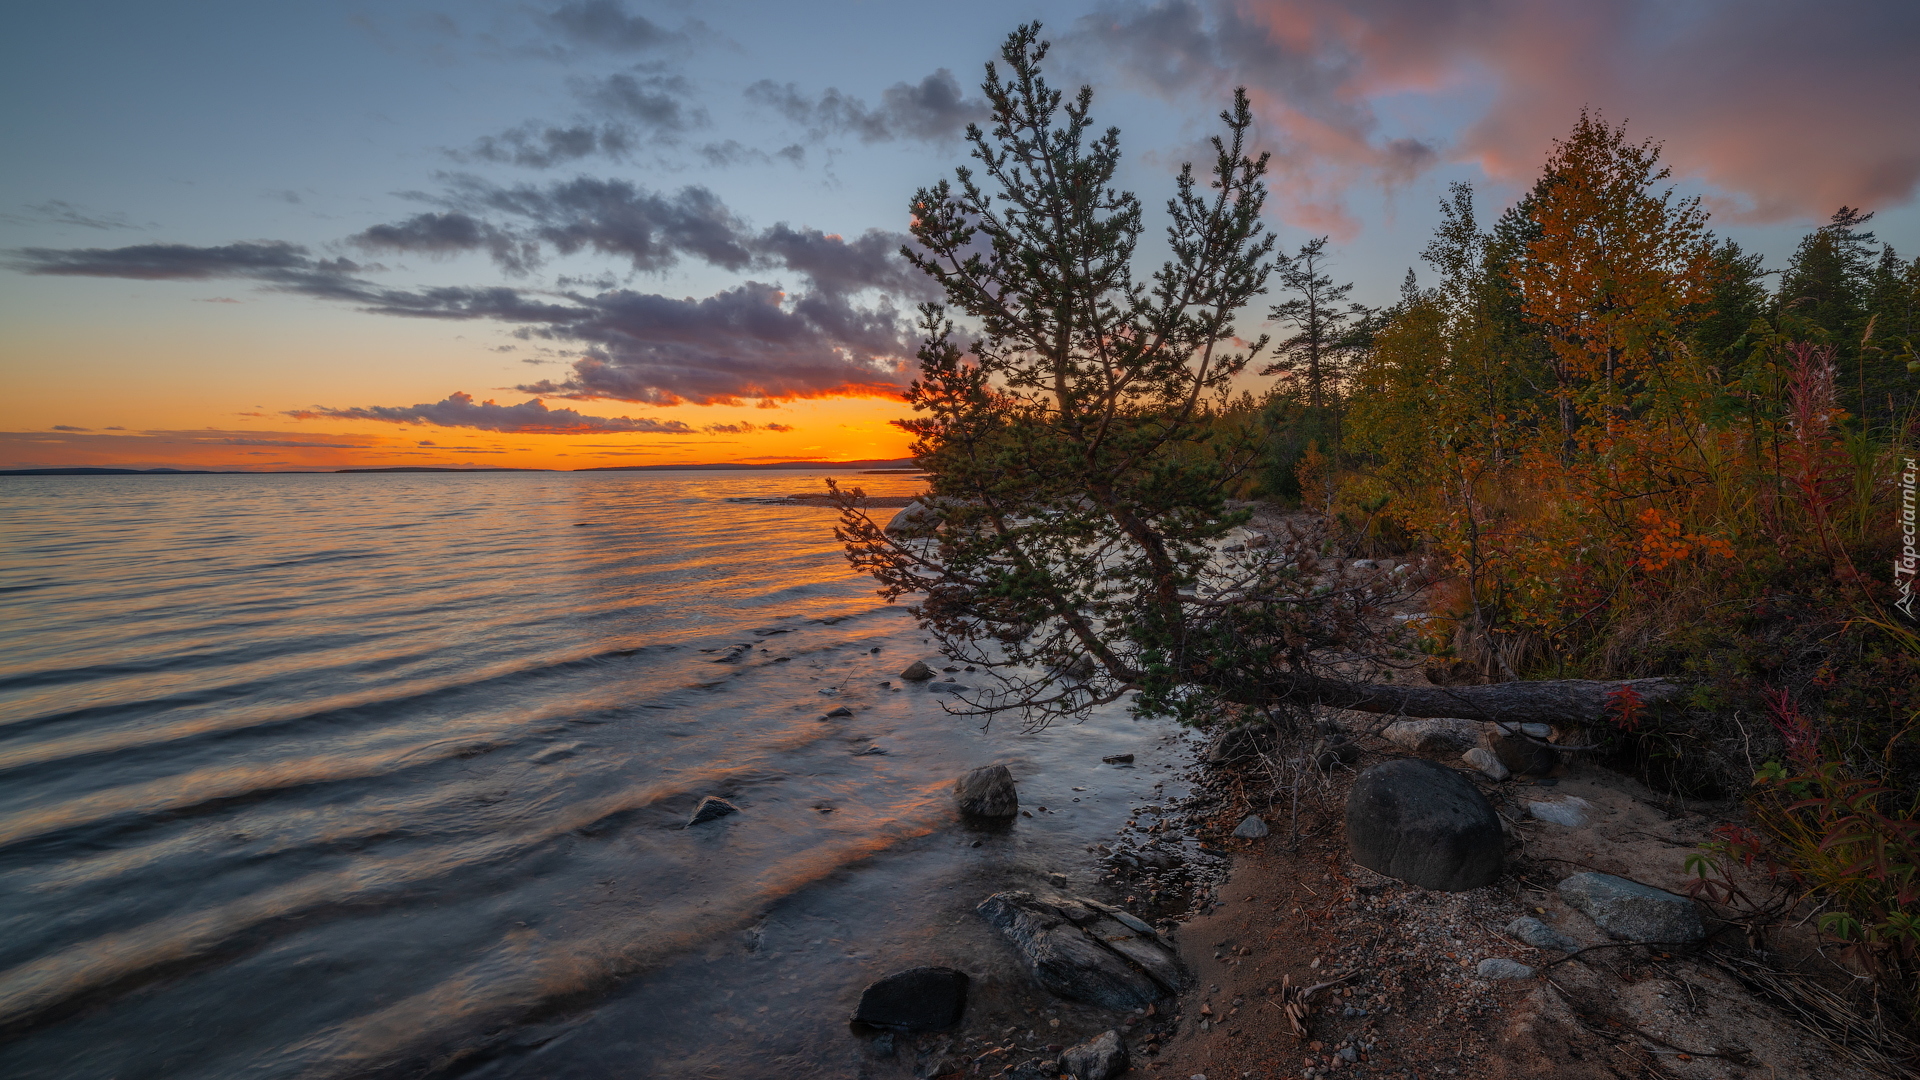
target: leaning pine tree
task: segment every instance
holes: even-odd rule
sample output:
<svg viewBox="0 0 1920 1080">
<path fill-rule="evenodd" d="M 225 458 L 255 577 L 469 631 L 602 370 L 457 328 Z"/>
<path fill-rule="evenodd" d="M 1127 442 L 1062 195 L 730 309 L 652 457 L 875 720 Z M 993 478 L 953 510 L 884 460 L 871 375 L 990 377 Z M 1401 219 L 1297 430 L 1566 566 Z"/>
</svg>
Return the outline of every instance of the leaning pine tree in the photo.
<svg viewBox="0 0 1920 1080">
<path fill-rule="evenodd" d="M 1296 533 L 1266 547 L 1229 543 L 1249 517 L 1226 498 L 1258 461 L 1258 448 L 1211 422 L 1226 402 L 1232 381 L 1268 344 L 1236 337 L 1234 316 L 1265 288 L 1274 242 L 1261 225 L 1266 159 L 1245 152 L 1252 117 L 1244 90 L 1236 93 L 1205 189 L 1184 166 L 1168 206 L 1168 260 L 1144 282 L 1135 278 L 1136 248 L 1144 227 L 1140 201 L 1111 186 L 1120 157 L 1117 128 L 1095 135 L 1088 86 L 1068 101 L 1039 74 L 1047 49 L 1035 23 L 1011 33 L 1002 51 L 1008 77 L 989 63 L 983 89 L 992 109 L 991 131 L 967 130 L 979 173 L 968 168 L 913 197 L 911 262 L 941 285 L 948 303 L 922 306 L 921 376 L 908 390 L 915 455 L 932 480 L 924 511 L 888 531 L 846 500 L 839 534 L 855 567 L 877 577 L 886 598 L 917 597 L 914 613 L 949 654 L 993 671 L 999 686 L 966 699 L 973 714 L 1015 713 L 1034 727 L 1134 693 L 1134 708 L 1196 724 L 1259 720 L 1292 727 L 1312 703 L 1395 715 L 1590 722 L 1602 719 L 1621 684 L 1563 681 L 1452 688 L 1385 683 L 1403 652 L 1380 608 L 1420 582 L 1379 571 L 1322 570 L 1318 537 Z M 1675 688 L 1662 679 L 1631 683 L 1640 701 L 1668 698 Z M 978 331 L 964 346 L 955 338 L 954 310 Z"/>
</svg>

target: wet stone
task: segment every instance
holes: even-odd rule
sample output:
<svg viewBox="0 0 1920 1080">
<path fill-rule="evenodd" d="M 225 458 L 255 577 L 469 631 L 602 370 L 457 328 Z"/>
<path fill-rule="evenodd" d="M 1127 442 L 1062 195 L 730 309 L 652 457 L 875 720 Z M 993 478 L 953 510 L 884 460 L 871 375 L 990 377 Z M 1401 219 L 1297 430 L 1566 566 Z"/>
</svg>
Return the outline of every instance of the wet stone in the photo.
<svg viewBox="0 0 1920 1080">
<path fill-rule="evenodd" d="M 955 781 L 954 792 L 956 807 L 962 814 L 970 817 L 996 819 L 1013 817 L 1019 810 L 1017 789 L 1010 771 L 1003 765 L 992 765 L 974 769 Z"/>
<path fill-rule="evenodd" d="M 919 967 L 892 974 L 867 987 L 852 1018 L 855 1022 L 891 1031 L 914 1032 L 945 1030 L 958 1024 L 964 1010 L 970 979 L 964 972 L 945 967 Z"/>
<path fill-rule="evenodd" d="M 738 812 L 738 807 L 723 799 L 713 796 L 706 796 L 697 806 L 687 823 L 689 827 L 711 821 Z"/>
</svg>

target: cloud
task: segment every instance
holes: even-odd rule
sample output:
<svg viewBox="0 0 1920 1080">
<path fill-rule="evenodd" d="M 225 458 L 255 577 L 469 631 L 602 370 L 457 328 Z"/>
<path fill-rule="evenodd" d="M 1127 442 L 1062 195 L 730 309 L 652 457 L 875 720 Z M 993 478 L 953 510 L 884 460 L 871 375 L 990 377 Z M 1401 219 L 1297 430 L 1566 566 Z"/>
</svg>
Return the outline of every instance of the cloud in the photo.
<svg viewBox="0 0 1920 1080">
<path fill-rule="evenodd" d="M 27 248 L 9 252 L 12 267 L 37 275 L 114 277 L 147 280 L 202 280 L 231 277 L 253 277 L 295 279 L 316 275 L 327 276 L 356 272 L 362 267 L 343 259 L 321 261 L 310 258 L 305 247 L 281 241 L 253 241 L 208 248 L 176 244 L 148 244 L 109 249 L 94 248 L 74 249 Z"/>
<path fill-rule="evenodd" d="M 696 301 L 619 290 L 584 299 L 574 319 L 525 329 L 530 336 L 561 337 L 588 343 L 587 355 L 574 361 L 568 378 L 518 386 L 524 392 L 583 399 L 603 398 L 657 404 L 742 404 L 747 398 L 771 401 L 840 396 L 898 396 L 904 384 L 904 357 L 910 353 L 902 318 L 889 304 L 863 309 L 836 295 L 816 294 L 790 298 L 774 286 L 751 282 Z"/>
<path fill-rule="evenodd" d="M 566 256 L 585 250 L 626 258 L 637 271 L 659 271 L 671 266 L 686 254 L 728 270 L 741 270 L 750 264 L 754 255 L 742 244 L 743 225 L 714 193 L 703 187 L 688 186 L 671 195 L 646 190 L 626 181 L 583 177 L 545 185 L 494 186 L 469 177 L 460 179 L 448 199 L 472 211 L 489 211 L 515 219 L 515 228 Z"/>
<path fill-rule="evenodd" d="M 618 0 L 576 0 L 561 5 L 542 16 L 542 22 L 564 40 L 579 45 L 619 52 L 644 52 L 683 42 L 687 36 L 684 31 L 670 31 L 639 14 L 629 14 Z"/>
<path fill-rule="evenodd" d="M 688 434 L 694 430 L 683 422 L 643 418 L 589 416 L 570 409 L 550 409 L 538 398 L 507 407 L 490 400 L 476 403 L 470 394 L 456 392 L 439 402 L 404 406 L 337 409 L 318 407 L 307 410 L 291 410 L 283 414 L 296 419 L 351 419 L 448 427 L 459 427 L 520 434 L 566 434 L 624 432 L 664 434 Z"/>
<path fill-rule="evenodd" d="M 628 119 L 654 131 L 680 132 L 703 126 L 709 121 L 704 112 L 687 106 L 683 101 L 691 97 L 691 86 L 684 76 L 617 74 L 601 78 L 576 80 L 573 85 L 574 93 L 584 102 L 606 113 Z"/>
<path fill-rule="evenodd" d="M 431 257 L 449 256 L 479 250 L 487 251 L 496 263 L 513 273 L 523 273 L 539 262 L 540 252 L 537 244 L 509 233 L 488 222 L 462 212 L 423 212 L 401 222 L 373 226 L 348 238 L 349 242 L 369 251 L 421 254 Z"/>
<path fill-rule="evenodd" d="M 55 431 L 70 432 L 87 432 L 93 430 L 89 428 L 66 425 L 52 425 L 50 429 Z"/>
<path fill-rule="evenodd" d="M 930 296 L 931 285 L 894 255 L 905 236 L 874 229 L 854 239 L 783 224 L 755 233 L 703 187 L 658 194 L 621 181 L 581 178 L 561 183 L 499 187 L 465 179 L 447 199 L 462 205 L 361 231 L 350 239 L 363 248 L 434 256 L 485 249 L 510 270 L 522 269 L 548 250 L 566 254 L 588 251 L 624 258 L 637 270 L 661 270 L 688 256 L 733 271 L 783 270 L 796 276 L 800 291 L 753 280 L 703 299 L 675 298 L 610 286 L 609 281 L 575 283 L 596 291 L 538 291 L 497 286 L 397 289 L 368 280 L 363 267 L 344 259 L 317 260 L 299 245 L 263 240 L 205 248 L 145 244 L 121 249 L 29 249 L 10 253 L 15 265 L 27 272 L 159 280 L 248 279 L 274 290 L 348 303 L 376 314 L 446 320 L 482 320 L 508 325 L 521 340 L 563 343 L 573 349 L 569 375 L 518 387 L 532 394 L 657 404 L 771 402 L 835 396 L 897 396 L 905 383 L 911 331 L 896 302 Z"/>
<path fill-rule="evenodd" d="M 764 79 L 750 85 L 744 93 L 750 102 L 769 108 L 808 130 L 815 141 L 834 135 L 851 134 L 868 143 L 907 139 L 941 141 L 956 138 L 971 123 L 981 121 L 988 115 L 985 101 L 966 98 L 951 71 L 942 67 L 915 84 L 901 82 L 883 91 L 880 107 L 871 108 L 858 98 L 831 87 L 816 98 L 803 94 L 793 82 L 783 85 Z"/>
<path fill-rule="evenodd" d="M 0 220 L 21 223 L 47 223 L 105 230 L 122 229 L 138 230 L 143 227 L 132 223 L 123 213 L 91 211 L 63 200 L 56 199 L 25 206 L 26 215 L 0 214 Z"/>
<path fill-rule="evenodd" d="M 639 142 L 636 133 L 627 125 L 582 123 L 569 126 L 553 126 L 530 121 L 496 136 L 483 136 L 463 155 L 454 155 L 533 168 L 550 168 L 596 154 L 623 161 Z"/>
<path fill-rule="evenodd" d="M 778 433 L 789 433 L 797 430 L 792 426 L 780 424 L 755 425 L 749 422 L 714 424 L 705 425 L 701 430 L 713 434 L 744 434 L 756 431 L 766 431 Z"/>
<path fill-rule="evenodd" d="M 1752 221 L 1825 216 L 1840 204 L 1883 206 L 1912 199 L 1920 180 L 1920 80 L 1896 77 L 1920 47 L 1920 7 L 1900 0 L 1711 0 L 1685 5 L 1638 0 L 1163 0 L 1112 4 L 1081 20 L 1062 43 L 1087 62 L 1109 65 L 1141 88 L 1181 101 L 1202 90 L 1222 97 L 1237 83 L 1249 86 L 1267 138 L 1276 144 L 1276 189 L 1295 217 L 1341 217 L 1340 188 L 1358 179 L 1391 185 L 1414 177 L 1446 156 L 1475 162 L 1498 181 L 1532 181 L 1554 138 L 1565 136 L 1583 105 L 1631 122 L 1635 135 L 1663 140 L 1677 172 L 1703 179 L 1724 194 L 1719 207 Z M 1408 99 L 1440 104 L 1457 130 L 1449 141 L 1436 132 L 1385 135 L 1374 104 L 1392 98 L 1409 115 Z"/>
</svg>

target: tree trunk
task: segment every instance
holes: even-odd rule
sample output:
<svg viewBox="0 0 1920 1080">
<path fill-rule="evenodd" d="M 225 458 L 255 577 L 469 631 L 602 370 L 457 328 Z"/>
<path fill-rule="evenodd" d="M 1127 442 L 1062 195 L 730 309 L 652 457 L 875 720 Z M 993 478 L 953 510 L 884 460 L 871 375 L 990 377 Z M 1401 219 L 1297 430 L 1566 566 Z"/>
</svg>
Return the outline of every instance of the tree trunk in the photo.
<svg viewBox="0 0 1920 1080">
<path fill-rule="evenodd" d="M 1673 700 L 1688 688 L 1684 683 L 1662 678 L 1609 681 L 1570 680 L 1520 681 L 1470 687 L 1432 687 L 1358 683 L 1303 675 L 1278 688 L 1280 697 L 1351 710 L 1416 718 L 1444 717 L 1508 723 L 1591 724 L 1605 720 L 1610 710 L 1608 695 L 1626 686 L 1633 689 L 1645 705 L 1652 706 Z"/>
</svg>

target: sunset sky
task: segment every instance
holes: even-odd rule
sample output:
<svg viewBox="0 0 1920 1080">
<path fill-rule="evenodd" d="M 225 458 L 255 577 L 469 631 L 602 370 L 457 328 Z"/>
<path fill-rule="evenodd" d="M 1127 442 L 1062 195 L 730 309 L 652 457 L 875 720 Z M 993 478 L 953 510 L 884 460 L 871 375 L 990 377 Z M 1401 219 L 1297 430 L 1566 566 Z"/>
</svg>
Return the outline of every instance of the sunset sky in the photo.
<svg viewBox="0 0 1920 1080">
<path fill-rule="evenodd" d="M 0 169 L 0 465 L 295 469 L 401 465 L 548 467 L 901 456 L 896 389 L 912 376 L 909 313 L 928 291 L 898 257 L 910 194 L 964 162 L 963 127 L 980 116 L 981 68 L 1018 22 L 1043 19 L 1056 82 L 1094 85 L 1096 120 L 1121 127 L 1128 185 L 1146 201 L 1153 233 L 1179 161 L 1198 157 L 1236 83 L 1253 93 L 1262 148 L 1275 152 L 1270 218 L 1287 248 L 1330 234 L 1339 276 L 1366 302 L 1389 302 L 1432 229 L 1448 181 L 1471 180 L 1493 212 L 1520 192 L 1584 105 L 1664 143 L 1683 193 L 1704 195 L 1716 229 L 1781 267 L 1801 234 L 1844 203 L 1877 211 L 1872 228 L 1909 258 L 1920 252 L 1920 5 L 1910 0 L 1171 0 L 1147 3 L 678 3 L 608 0 L 314 2 L 12 4 L 0 18 L 5 166 Z"/>
</svg>

